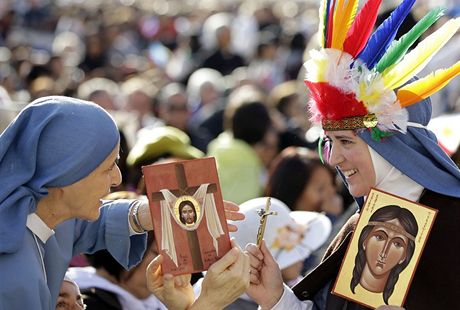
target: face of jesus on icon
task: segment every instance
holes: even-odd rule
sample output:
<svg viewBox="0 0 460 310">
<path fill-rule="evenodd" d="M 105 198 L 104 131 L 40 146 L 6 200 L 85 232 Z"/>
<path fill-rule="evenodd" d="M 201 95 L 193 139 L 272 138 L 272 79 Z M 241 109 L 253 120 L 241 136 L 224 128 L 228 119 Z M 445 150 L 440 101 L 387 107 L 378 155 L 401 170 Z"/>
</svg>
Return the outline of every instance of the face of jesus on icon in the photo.
<svg viewBox="0 0 460 310">
<path fill-rule="evenodd" d="M 192 204 L 186 201 L 184 201 L 184 203 L 183 201 L 179 207 L 180 219 L 180 220 L 183 224 L 190 225 L 194 224 L 196 221 L 196 213 L 195 209 Z"/>
</svg>

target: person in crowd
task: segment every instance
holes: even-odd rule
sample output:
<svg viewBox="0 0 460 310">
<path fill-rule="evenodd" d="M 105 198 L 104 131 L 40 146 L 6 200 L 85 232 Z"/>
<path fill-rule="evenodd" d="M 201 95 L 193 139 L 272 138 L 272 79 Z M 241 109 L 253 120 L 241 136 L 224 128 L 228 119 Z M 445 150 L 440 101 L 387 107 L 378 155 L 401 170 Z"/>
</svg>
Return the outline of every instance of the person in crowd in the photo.
<svg viewBox="0 0 460 310">
<path fill-rule="evenodd" d="M 192 73 L 189 78 L 187 84 L 187 88 L 188 103 L 190 107 L 191 115 L 189 121 L 189 126 L 199 128 L 202 130 L 206 130 L 212 137 L 217 135 L 222 132 L 222 118 L 213 119 L 212 121 L 208 120 L 216 113 L 224 108 L 224 94 L 226 86 L 224 78 L 221 73 L 216 70 L 209 68 L 200 68 Z"/>
<path fill-rule="evenodd" d="M 102 198 L 109 193 L 110 187 L 118 185 L 122 179 L 116 162 L 119 154 L 119 132 L 114 121 L 106 111 L 93 103 L 67 97 L 52 96 L 38 99 L 25 107 L 0 136 L 0 178 L 3 182 L 0 192 L 0 271 L 5 280 L 0 285 L 0 309 L 54 309 L 65 272 L 73 255 L 81 253 L 107 249 L 125 269 L 132 267 L 139 262 L 145 249 L 146 231 L 153 229 L 148 203 L 137 200 L 119 200 L 105 203 Z M 235 249 L 238 262 L 248 260 L 239 250 Z M 237 209 L 234 205 L 227 203 L 227 209 Z M 226 214 L 231 218 L 238 213 L 231 212 Z M 208 299 L 203 295 L 204 304 Z M 226 261 L 231 264 L 236 261 Z"/>
<path fill-rule="evenodd" d="M 385 45 L 377 39 L 387 35 L 392 37 L 397 28 L 390 31 L 385 21 L 370 38 L 372 26 L 365 30 L 361 21 L 372 24 L 376 17 L 374 2 L 368 1 L 367 9 L 361 10 L 348 32 L 335 24 L 332 30 L 339 37 L 320 36 L 323 49 L 312 51 L 310 60 L 305 64 L 307 72 L 305 81 L 311 93 L 310 107 L 313 122 L 320 123 L 325 132 L 325 157 L 331 165 L 336 167 L 343 178 L 350 192 L 361 206 L 372 187 L 433 208 L 439 211 L 416 270 L 403 306 L 407 309 L 454 309 L 460 307 L 460 303 L 456 295 L 460 287 L 458 276 L 460 269 L 457 260 L 459 251 L 460 235 L 456 231 L 456 219 L 460 214 L 460 170 L 440 147 L 434 134 L 426 128 L 431 116 L 430 94 L 438 90 L 459 72 L 455 67 L 443 71 L 450 73 L 449 77 L 437 74 L 420 80 L 412 78 L 426 62 L 420 63 L 419 52 L 431 57 L 439 49 L 439 45 L 428 52 L 425 48 L 442 36 L 444 42 L 457 31 L 460 25 L 459 20 L 448 21 L 395 64 L 389 57 L 398 51 L 391 48 L 383 55 L 391 40 Z M 363 309 L 365 307 L 330 293 L 352 233 L 355 229 L 359 214 L 355 214 L 348 221 L 330 245 L 321 264 L 306 277 L 291 289 L 284 286 L 275 261 L 264 243 L 260 249 L 254 245 L 247 246 L 251 261 L 251 286 L 247 293 L 264 309 Z M 394 22 L 403 20 L 415 1 L 403 1 L 388 19 Z M 443 14 L 436 9 L 427 15 L 432 24 Z M 368 33 L 365 37 L 367 45 L 354 36 L 358 33 Z M 385 305 L 381 308 L 402 309 Z M 343 14 L 342 10 L 335 10 L 338 15 Z M 395 42 L 394 49 L 402 42 Z"/>
<path fill-rule="evenodd" d="M 245 61 L 243 57 L 235 53 L 232 49 L 231 42 L 232 44 L 232 32 L 231 27 L 229 23 L 222 22 L 215 30 L 214 34 L 216 39 L 216 46 L 204 60 L 200 67 L 214 69 L 220 72 L 224 76 L 232 73 L 233 70 L 237 68 L 245 65 Z M 208 22 L 212 19 L 226 18 L 225 13 L 217 13 L 217 14 L 210 16 Z"/>
<path fill-rule="evenodd" d="M 190 107 L 188 103 L 188 97 L 185 89 L 180 83 L 170 83 L 162 88 L 158 96 L 158 104 L 159 118 L 164 122 L 166 126 L 170 126 L 175 127 L 186 133 L 190 138 L 192 145 L 205 152 L 210 139 L 210 138 L 207 132 L 197 127 L 190 126 L 190 120 L 191 114 Z"/>
<path fill-rule="evenodd" d="M 308 149 L 297 147 L 289 147 L 282 151 L 275 159 L 270 170 L 268 181 L 265 190 L 265 194 L 279 199 L 285 203 L 291 210 L 306 211 L 324 212 L 332 217 L 338 216 L 342 213 L 343 207 L 341 198 L 337 193 L 335 183 L 335 174 L 331 167 L 322 163 L 319 159 L 314 157 Z"/>
<path fill-rule="evenodd" d="M 87 309 L 87 307 L 83 300 L 83 297 L 77 284 L 74 280 L 66 276 L 65 276 L 62 282 L 55 310 L 82 310 Z"/>
<path fill-rule="evenodd" d="M 149 233 L 147 240 L 147 249 L 143 256 L 142 261 L 136 266 L 129 270 L 124 269 L 111 255 L 107 250 L 101 250 L 87 256 L 91 266 L 87 267 L 81 267 L 69 268 L 67 275 L 74 279 L 79 286 L 84 296 L 84 300 L 88 310 L 95 309 L 99 310 L 110 309 L 114 310 L 117 309 L 122 310 L 137 309 L 162 310 L 167 308 L 148 290 L 146 282 L 146 269 L 151 260 L 158 254 L 155 243 L 153 233 Z"/>
<path fill-rule="evenodd" d="M 144 128 L 139 133 L 139 137 L 136 143 L 129 153 L 127 159 L 127 163 L 130 168 L 130 172 L 133 177 L 132 181 L 139 193 L 145 193 L 145 185 L 142 176 L 141 166 L 149 165 L 161 160 L 186 160 L 204 157 L 204 153 L 191 145 L 190 138 L 183 132 L 179 129 L 169 126 L 162 126 L 164 127 Z"/>
<path fill-rule="evenodd" d="M 141 76 L 134 76 L 125 81 L 121 85 L 121 89 L 122 95 L 126 97 L 123 109 L 128 112 L 135 113 L 138 119 L 137 125 L 137 129 L 140 129 L 146 126 L 153 125 L 158 125 L 162 123 L 157 116 L 157 111 L 155 111 L 154 99 L 158 92 L 158 87 L 147 79 Z"/>
<path fill-rule="evenodd" d="M 304 105 L 299 94 L 304 85 L 300 81 L 291 80 L 282 83 L 273 88 L 268 95 L 267 100 L 268 106 L 279 113 L 283 126 L 284 127 L 280 135 L 280 150 L 290 146 L 299 146 L 311 149 L 316 149 L 317 143 L 308 142 L 305 136 L 309 127 L 309 123 L 304 114 Z"/>
<path fill-rule="evenodd" d="M 264 104 L 262 94 L 252 86 L 247 85 L 236 89 L 230 96 L 228 105 L 225 112 L 224 123 L 226 130 L 210 143 L 208 147 L 208 156 L 215 156 L 224 199 L 239 203 L 260 196 L 262 193 L 266 169 L 278 151 L 278 134 L 274 128 L 267 108 Z"/>
</svg>

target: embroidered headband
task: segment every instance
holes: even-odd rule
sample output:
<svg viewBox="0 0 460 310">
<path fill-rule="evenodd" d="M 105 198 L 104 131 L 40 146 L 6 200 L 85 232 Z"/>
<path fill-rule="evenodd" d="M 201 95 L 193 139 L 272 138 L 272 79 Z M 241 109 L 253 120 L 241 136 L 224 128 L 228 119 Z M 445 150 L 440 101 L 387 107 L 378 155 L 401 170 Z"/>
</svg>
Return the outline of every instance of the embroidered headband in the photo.
<svg viewBox="0 0 460 310">
<path fill-rule="evenodd" d="M 444 87 L 449 81 L 460 73 L 460 61 L 449 68 L 436 71 L 419 80 L 413 79 L 456 32 L 460 26 L 460 18 L 452 19 L 428 36 L 409 52 L 407 52 L 422 34 L 444 14 L 444 8 L 435 8 L 427 14 L 408 32 L 398 40 L 394 39 L 399 28 L 414 4 L 416 0 L 404 0 L 378 28 L 371 35 L 382 0 L 368 0 L 357 14 L 359 0 L 322 0 L 320 8 L 320 23 L 319 27 L 320 49 L 310 51 L 310 59 L 305 63 L 306 73 L 305 82 L 310 91 L 310 98 L 309 108 L 312 115 L 311 120 L 322 125 L 324 130 L 343 130 L 369 128 L 377 141 L 395 131 L 406 133 L 406 127 L 413 125 L 408 123 L 408 115 L 405 108 L 422 100 Z"/>
</svg>

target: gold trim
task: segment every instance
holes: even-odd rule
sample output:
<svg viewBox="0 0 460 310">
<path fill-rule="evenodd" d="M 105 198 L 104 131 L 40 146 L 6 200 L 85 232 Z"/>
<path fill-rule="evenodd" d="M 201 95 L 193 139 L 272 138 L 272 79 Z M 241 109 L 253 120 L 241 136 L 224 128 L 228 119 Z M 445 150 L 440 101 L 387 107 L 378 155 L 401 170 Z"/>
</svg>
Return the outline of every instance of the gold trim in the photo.
<svg viewBox="0 0 460 310">
<path fill-rule="evenodd" d="M 364 128 L 371 128 L 376 127 L 378 122 L 375 114 L 366 114 L 368 115 L 351 117 L 338 120 L 322 119 L 322 126 L 324 130 L 332 131 L 345 130 L 350 130 Z"/>
</svg>

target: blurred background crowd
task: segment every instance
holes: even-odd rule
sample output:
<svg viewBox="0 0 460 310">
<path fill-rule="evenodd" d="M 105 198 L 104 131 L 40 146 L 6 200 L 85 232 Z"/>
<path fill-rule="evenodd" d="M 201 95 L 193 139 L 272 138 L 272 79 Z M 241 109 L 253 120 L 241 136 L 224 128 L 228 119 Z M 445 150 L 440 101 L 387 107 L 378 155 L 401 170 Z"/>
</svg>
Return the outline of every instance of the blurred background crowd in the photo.
<svg viewBox="0 0 460 310">
<path fill-rule="evenodd" d="M 356 210 L 352 199 L 338 180 L 335 170 L 321 162 L 316 151 L 320 129 L 310 126 L 306 106 L 308 95 L 303 79 L 302 65 L 308 57 L 307 50 L 317 47 L 316 32 L 319 0 L 39 0 L 0 0 L 0 130 L 4 129 L 20 109 L 34 99 L 48 95 L 65 95 L 93 101 L 111 113 L 119 125 L 122 142 L 120 165 L 124 181 L 116 190 L 145 195 L 140 166 L 170 160 L 215 156 L 224 199 L 240 203 L 265 195 L 277 198 L 291 210 L 325 213 L 336 229 Z M 460 124 L 460 80 L 456 79 L 432 98 L 434 119 L 432 127 L 447 153 L 455 157 L 459 165 Z M 414 12 L 399 31 L 404 33 L 433 6 L 444 5 L 449 17 L 460 15 L 460 6 L 456 0 L 417 0 Z M 454 46 L 460 42 L 458 33 L 420 75 L 451 65 L 460 59 L 460 50 Z M 400 1 L 383 0 L 380 19 L 385 17 Z M 320 248 L 304 265 L 304 273 L 322 256 Z"/>
</svg>

